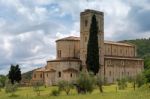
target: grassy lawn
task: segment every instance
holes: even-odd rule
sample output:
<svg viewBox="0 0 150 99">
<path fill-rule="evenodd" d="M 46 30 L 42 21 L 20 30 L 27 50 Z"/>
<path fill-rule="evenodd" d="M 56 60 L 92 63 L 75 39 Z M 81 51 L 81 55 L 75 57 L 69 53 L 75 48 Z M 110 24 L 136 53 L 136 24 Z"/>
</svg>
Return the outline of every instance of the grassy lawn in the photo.
<svg viewBox="0 0 150 99">
<path fill-rule="evenodd" d="M 112 85 L 108 86 L 104 86 L 104 93 L 100 93 L 98 89 L 96 89 L 90 94 L 82 95 L 78 95 L 76 91 L 75 90 L 71 90 L 70 96 L 69 94 L 68 96 L 63 92 L 58 96 L 51 96 L 50 94 L 52 89 L 57 88 L 55 87 L 49 87 L 45 88 L 43 87 L 39 88 L 41 89 L 41 95 L 39 96 L 37 96 L 35 92 L 34 92 L 32 87 L 23 87 L 19 88 L 15 94 L 15 96 L 11 96 L 11 94 L 6 94 L 4 89 L 3 88 L 0 92 L 0 99 L 150 99 L 150 89 L 149 89 L 145 87 L 144 87 L 137 89 L 134 91 L 132 87 L 130 86 L 124 90 L 117 90 L 117 93 L 116 91 L 116 87 L 115 85 Z"/>
</svg>

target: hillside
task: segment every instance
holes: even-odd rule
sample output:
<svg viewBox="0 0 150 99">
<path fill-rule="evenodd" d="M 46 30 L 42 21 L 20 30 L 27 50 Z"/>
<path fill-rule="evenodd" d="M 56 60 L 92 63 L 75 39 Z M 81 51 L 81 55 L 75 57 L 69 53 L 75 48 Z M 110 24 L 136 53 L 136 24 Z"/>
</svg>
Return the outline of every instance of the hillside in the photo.
<svg viewBox="0 0 150 99">
<path fill-rule="evenodd" d="M 27 72 L 22 74 L 22 80 L 27 80 L 25 79 L 31 80 L 32 76 L 32 74 L 34 70 L 30 71 Z"/>
</svg>

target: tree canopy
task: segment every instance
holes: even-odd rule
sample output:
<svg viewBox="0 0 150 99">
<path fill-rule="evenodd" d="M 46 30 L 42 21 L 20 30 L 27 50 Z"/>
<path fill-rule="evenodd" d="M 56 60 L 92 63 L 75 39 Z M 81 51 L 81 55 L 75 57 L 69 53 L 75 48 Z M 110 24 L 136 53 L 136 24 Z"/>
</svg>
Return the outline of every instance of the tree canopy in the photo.
<svg viewBox="0 0 150 99">
<path fill-rule="evenodd" d="M 18 82 L 18 84 L 21 80 L 21 71 L 18 64 L 15 66 L 16 65 L 11 65 L 10 70 L 8 76 L 8 77 L 12 84 L 15 84 L 13 83 Z"/>
</svg>

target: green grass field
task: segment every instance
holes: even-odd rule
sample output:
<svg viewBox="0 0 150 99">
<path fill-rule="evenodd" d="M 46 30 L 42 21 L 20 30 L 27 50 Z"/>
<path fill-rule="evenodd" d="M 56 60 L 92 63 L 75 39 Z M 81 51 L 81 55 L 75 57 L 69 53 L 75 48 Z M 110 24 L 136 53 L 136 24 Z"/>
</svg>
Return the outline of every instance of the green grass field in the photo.
<svg viewBox="0 0 150 99">
<path fill-rule="evenodd" d="M 41 95 L 39 96 L 37 96 L 35 92 L 34 92 L 32 87 L 22 87 L 17 90 L 14 96 L 13 96 L 10 94 L 5 93 L 5 91 L 3 88 L 0 92 L 0 99 L 150 99 L 150 89 L 144 86 L 141 88 L 135 90 L 135 92 L 131 86 L 129 86 L 124 90 L 117 90 L 117 93 L 116 91 L 116 87 L 115 85 L 112 85 L 108 86 L 104 86 L 104 93 L 100 93 L 98 89 L 96 89 L 90 94 L 80 95 L 79 96 L 75 90 L 71 90 L 70 96 L 69 94 L 68 96 L 63 92 L 58 96 L 51 96 L 50 94 L 52 89 L 53 89 L 57 87 L 49 87 L 43 88 L 45 87 L 40 87 L 41 91 Z"/>
</svg>

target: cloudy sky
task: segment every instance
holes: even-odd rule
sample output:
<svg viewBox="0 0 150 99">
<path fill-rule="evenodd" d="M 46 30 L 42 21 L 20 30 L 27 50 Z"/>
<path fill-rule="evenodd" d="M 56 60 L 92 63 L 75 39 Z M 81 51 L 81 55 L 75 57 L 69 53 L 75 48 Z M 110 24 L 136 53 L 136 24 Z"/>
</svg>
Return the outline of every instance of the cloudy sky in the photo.
<svg viewBox="0 0 150 99">
<path fill-rule="evenodd" d="M 55 40 L 67 36 L 79 36 L 80 25 L 79 21 L 80 17 L 80 12 L 86 9 L 93 9 L 103 11 L 105 15 L 105 39 L 108 40 L 115 40 L 115 41 L 127 39 L 134 39 L 139 38 L 150 37 L 150 0 L 0 0 L 0 74 L 7 74 L 11 64 L 20 64 L 23 73 L 24 72 L 39 67 L 46 65 L 46 60 L 53 59 L 55 58 Z"/>
</svg>

